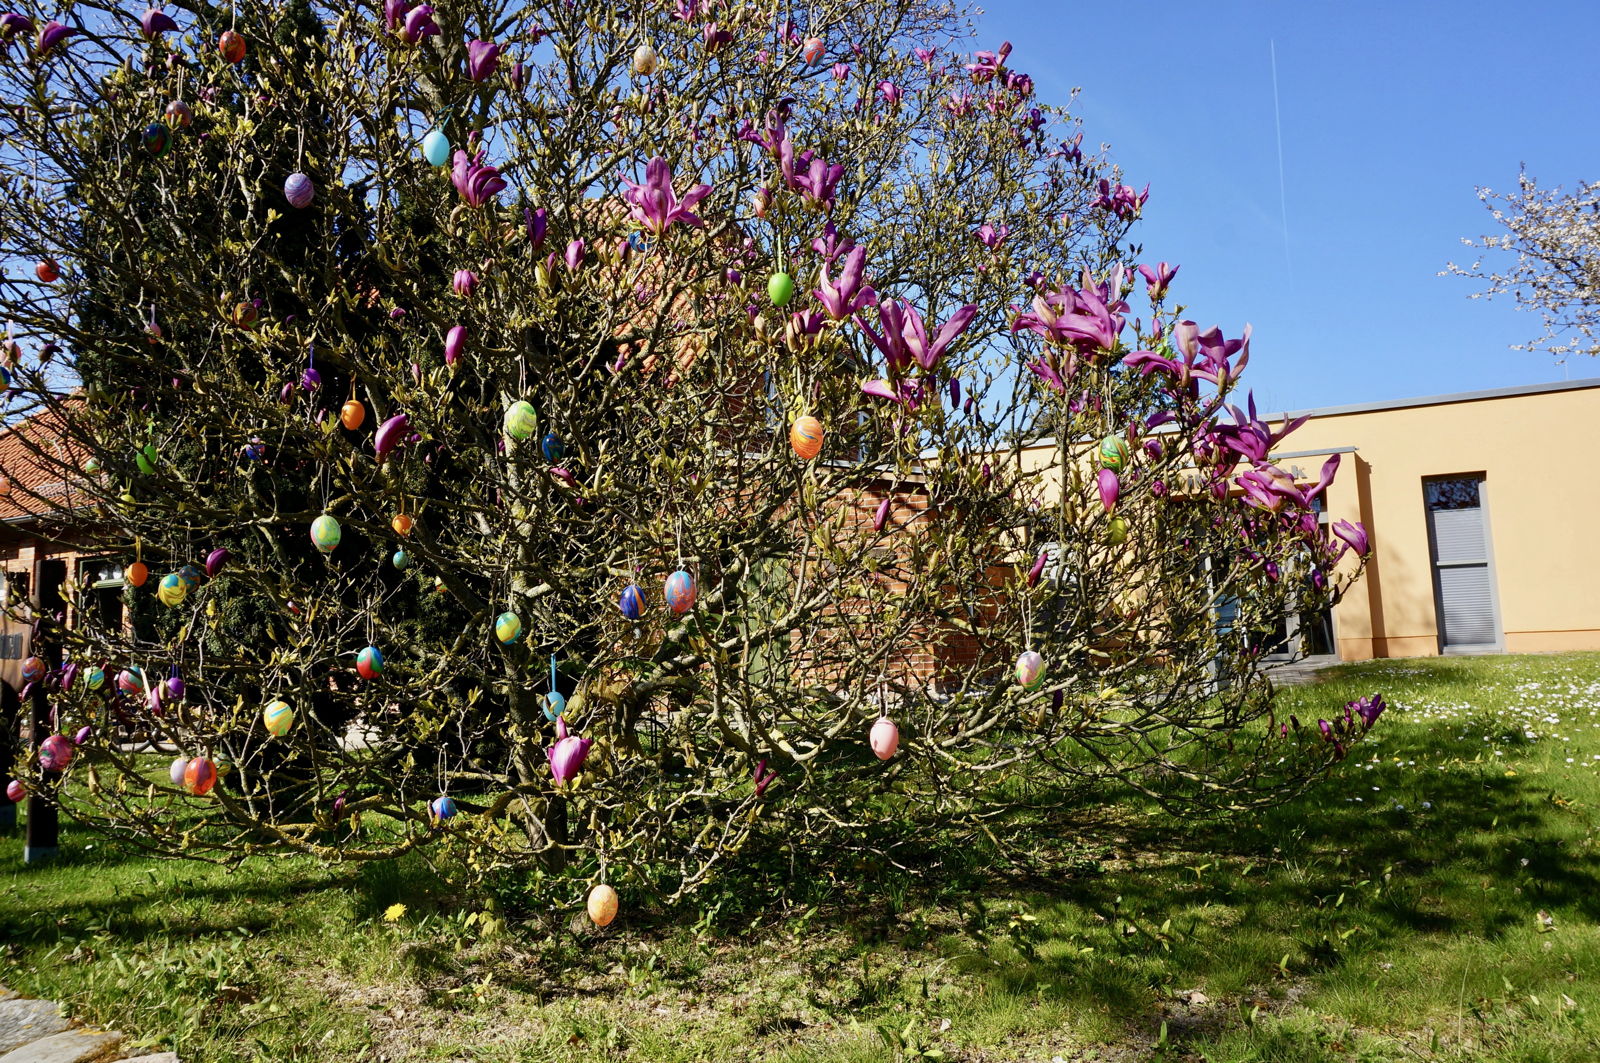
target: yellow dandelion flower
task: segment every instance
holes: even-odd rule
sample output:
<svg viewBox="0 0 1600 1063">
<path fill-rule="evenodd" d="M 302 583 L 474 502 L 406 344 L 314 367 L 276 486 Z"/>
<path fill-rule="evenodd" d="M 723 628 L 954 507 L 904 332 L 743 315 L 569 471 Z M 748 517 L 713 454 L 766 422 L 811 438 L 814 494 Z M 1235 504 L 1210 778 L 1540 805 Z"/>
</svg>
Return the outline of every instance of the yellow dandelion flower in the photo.
<svg viewBox="0 0 1600 1063">
<path fill-rule="evenodd" d="M 389 922 L 396 922 L 404 916 L 407 910 L 406 904 L 401 903 L 394 903 L 385 910 L 383 917 L 384 921 Z"/>
</svg>

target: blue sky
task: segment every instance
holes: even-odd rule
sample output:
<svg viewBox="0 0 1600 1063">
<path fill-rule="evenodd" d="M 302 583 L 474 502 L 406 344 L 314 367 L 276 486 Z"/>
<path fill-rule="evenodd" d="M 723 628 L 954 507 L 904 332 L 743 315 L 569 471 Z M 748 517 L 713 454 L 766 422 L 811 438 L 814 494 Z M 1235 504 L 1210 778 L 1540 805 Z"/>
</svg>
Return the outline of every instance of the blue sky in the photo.
<svg viewBox="0 0 1600 1063">
<path fill-rule="evenodd" d="M 1077 86 L 1086 144 L 1105 141 L 1135 187 L 1152 186 L 1140 234 L 1148 259 L 1182 263 L 1176 290 L 1200 325 L 1220 324 L 1230 337 L 1253 323 L 1252 360 L 1246 379 L 1266 409 L 1291 409 L 1600 376 L 1600 365 L 1509 349 L 1537 334 L 1538 319 L 1505 303 L 1469 299 L 1473 282 L 1436 275 L 1450 259 L 1471 261 L 1459 238 L 1491 230 L 1474 188 L 1512 189 L 1521 162 L 1545 185 L 1600 178 L 1600 138 L 1595 121 L 1600 75 L 1592 50 L 1600 35 L 1600 4 L 1590 0 L 1527 0 L 1512 4 L 1456 0 L 1348 3 L 1248 2 L 1070 4 L 1060 0 L 989 0 L 979 21 L 979 48 L 1013 42 L 1012 67 L 1033 74 L 1043 96 L 1060 103 Z M 1283 197 L 1280 188 L 1271 57 L 1275 45 L 1282 127 Z"/>
</svg>

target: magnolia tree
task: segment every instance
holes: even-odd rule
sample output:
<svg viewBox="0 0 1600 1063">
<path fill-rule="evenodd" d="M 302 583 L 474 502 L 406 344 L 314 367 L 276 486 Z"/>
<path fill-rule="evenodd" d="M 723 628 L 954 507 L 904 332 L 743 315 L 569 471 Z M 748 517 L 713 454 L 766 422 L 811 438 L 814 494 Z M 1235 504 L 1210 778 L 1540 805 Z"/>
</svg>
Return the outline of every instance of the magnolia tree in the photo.
<svg viewBox="0 0 1600 1063">
<path fill-rule="evenodd" d="M 11 415 L 51 429 L 17 434 L 67 491 L 10 490 L 55 536 L 104 550 L 126 574 L 126 612 L 91 607 L 87 586 L 70 586 L 68 615 L 38 619 L 61 661 L 29 662 L 61 732 L 15 768 L 74 815 L 161 852 L 229 860 L 265 851 L 372 860 L 441 845 L 472 867 L 569 866 L 566 890 L 588 880 L 679 896 L 751 845 L 896 851 L 937 828 L 1038 848 L 1011 828 L 1070 783 L 1114 779 L 1175 808 L 1237 808 L 1284 797 L 1342 755 L 1383 708 L 1366 701 L 1318 727 L 1275 719 L 1259 658 L 1283 617 L 1327 606 L 1358 572 L 1364 533 L 1319 525 L 1317 500 L 1335 471 L 1301 483 L 1269 462 L 1291 425 L 1265 424 L 1237 390 L 1249 343 L 1188 321 L 1169 290 L 1176 267 L 1141 264 L 1127 237 L 1144 201 L 1001 49 L 968 52 L 961 20 L 923 0 L 856 2 L 421 3 L 389 2 L 144 12 L 79 2 L 68 25 L 29 11 L 7 14 L 1 239 L 15 268 L 0 291 L 13 330 Z M 178 751 L 170 772 L 126 750 L 130 731 Z"/>
<path fill-rule="evenodd" d="M 1449 263 L 1444 273 L 1479 280 L 1485 287 L 1473 299 L 1509 295 L 1520 308 L 1542 317 L 1542 334 L 1515 349 L 1549 352 L 1560 357 L 1600 354 L 1600 182 L 1580 183 L 1573 192 L 1539 187 L 1535 179 L 1522 172 L 1515 192 L 1499 194 L 1488 188 L 1479 188 L 1478 195 L 1502 231 L 1462 242 L 1506 264 L 1500 268 L 1486 267 L 1482 257 L 1465 266 Z"/>
</svg>

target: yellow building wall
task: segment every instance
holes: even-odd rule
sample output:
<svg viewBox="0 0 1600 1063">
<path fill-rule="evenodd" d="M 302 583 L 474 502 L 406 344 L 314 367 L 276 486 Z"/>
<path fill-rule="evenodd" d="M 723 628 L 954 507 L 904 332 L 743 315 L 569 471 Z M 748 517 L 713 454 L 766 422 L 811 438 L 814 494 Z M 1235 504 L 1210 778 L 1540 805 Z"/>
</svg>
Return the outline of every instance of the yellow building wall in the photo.
<svg viewBox="0 0 1600 1063">
<path fill-rule="evenodd" d="M 1316 417 L 1283 442 L 1285 453 L 1353 447 L 1326 499 L 1330 520 L 1361 520 L 1371 533 L 1374 552 L 1364 578 L 1335 611 L 1335 634 L 1342 658 L 1437 655 L 1439 646 L 1423 478 L 1459 474 L 1482 474 L 1503 648 L 1512 652 L 1600 649 L 1600 558 L 1592 546 L 1600 529 L 1600 492 L 1593 489 L 1593 464 L 1600 455 L 1600 385 L 1586 388 Z M 1321 456 L 1282 460 L 1279 464 L 1299 466 L 1314 478 Z"/>
</svg>

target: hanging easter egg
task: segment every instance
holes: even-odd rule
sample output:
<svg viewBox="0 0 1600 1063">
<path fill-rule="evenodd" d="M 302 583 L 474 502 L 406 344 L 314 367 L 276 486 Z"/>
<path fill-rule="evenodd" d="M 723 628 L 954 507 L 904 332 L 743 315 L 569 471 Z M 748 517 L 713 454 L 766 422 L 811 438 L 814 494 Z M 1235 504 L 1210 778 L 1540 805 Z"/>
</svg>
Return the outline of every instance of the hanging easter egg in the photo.
<svg viewBox="0 0 1600 1063">
<path fill-rule="evenodd" d="M 184 102 L 180 100 L 173 100 L 165 107 L 165 115 L 170 123 L 180 128 L 187 128 L 192 124 L 193 116 L 191 108 Z"/>
<path fill-rule="evenodd" d="M 144 689 L 142 672 L 136 665 L 123 670 L 118 674 L 116 682 L 119 690 L 126 694 L 138 694 Z"/>
<path fill-rule="evenodd" d="M 173 760 L 169 766 L 169 779 L 175 786 L 183 784 L 186 771 L 189 762 L 188 758 L 180 757 Z"/>
<path fill-rule="evenodd" d="M 385 663 L 381 651 L 375 646 L 369 645 L 359 652 L 357 659 L 357 671 L 363 679 L 373 679 L 384 671 Z"/>
<path fill-rule="evenodd" d="M 813 416 L 805 415 L 796 419 L 789 432 L 789 439 L 792 448 L 798 456 L 807 461 L 814 459 L 820 452 L 824 438 L 824 430 L 820 421 Z"/>
<path fill-rule="evenodd" d="M 1015 665 L 1015 676 L 1017 684 L 1027 690 L 1035 690 L 1043 683 L 1046 672 L 1046 664 L 1041 655 L 1034 651 L 1028 650 L 1019 655 Z"/>
<path fill-rule="evenodd" d="M 217 767 L 210 759 L 202 756 L 191 759 L 184 770 L 183 786 L 194 796 L 204 796 L 212 790 L 218 777 Z"/>
<path fill-rule="evenodd" d="M 208 578 L 215 578 L 231 558 L 231 552 L 224 548 L 219 547 L 211 551 L 206 558 L 204 569 Z"/>
<path fill-rule="evenodd" d="M 560 437 L 551 431 L 545 434 L 541 442 L 541 451 L 546 460 L 552 462 L 559 461 L 565 454 L 565 448 L 564 443 Z"/>
<path fill-rule="evenodd" d="M 567 708 L 567 699 L 558 691 L 552 691 L 543 697 L 543 712 L 548 721 L 554 722 L 558 718 L 563 716 Z"/>
<path fill-rule="evenodd" d="M 101 462 L 96 458 L 90 458 L 85 463 L 83 468 L 86 475 L 95 476 L 101 472 L 102 468 Z"/>
<path fill-rule="evenodd" d="M 1106 535 L 1108 542 L 1112 545 L 1120 545 L 1127 540 L 1130 529 L 1128 521 L 1123 516 L 1115 516 L 1108 523 Z"/>
<path fill-rule="evenodd" d="M 411 565 L 411 560 L 408 553 L 403 549 L 398 549 L 393 554 L 390 561 L 395 569 L 403 571 Z"/>
<path fill-rule="evenodd" d="M 142 561 L 135 561 L 125 569 L 125 579 L 135 588 L 141 587 L 147 582 L 149 574 L 148 568 Z"/>
<path fill-rule="evenodd" d="M 158 158 L 164 156 L 170 151 L 173 141 L 173 135 L 171 129 L 164 122 L 156 121 L 147 125 L 142 134 L 142 144 L 149 155 Z"/>
<path fill-rule="evenodd" d="M 518 400 L 508 407 L 504 416 L 503 426 L 505 433 L 519 440 L 528 439 L 537 428 L 537 414 L 533 407 L 524 400 Z"/>
<path fill-rule="evenodd" d="M 414 521 L 412 517 L 402 513 L 394 516 L 391 521 L 391 527 L 395 534 L 404 537 L 409 536 L 414 526 Z"/>
<path fill-rule="evenodd" d="M 59 279 L 59 265 L 54 259 L 46 258 L 39 261 L 34 268 L 37 278 L 44 283 L 53 283 Z"/>
<path fill-rule="evenodd" d="M 176 701 L 184 698 L 186 694 L 186 685 L 181 676 L 178 666 L 173 664 L 168 678 L 165 682 L 166 693 L 168 697 Z"/>
<path fill-rule="evenodd" d="M 27 795 L 27 791 L 25 785 L 19 780 L 13 780 L 8 783 L 5 792 L 7 799 L 14 803 L 21 803 Z"/>
<path fill-rule="evenodd" d="M 344 403 L 340 412 L 340 421 L 345 429 L 353 431 L 359 429 L 364 422 L 366 414 L 364 406 L 360 401 L 353 398 Z"/>
<path fill-rule="evenodd" d="M 310 532 L 311 539 L 321 553 L 330 555 L 338 546 L 342 537 L 342 530 L 337 520 L 329 514 L 323 514 L 313 521 Z"/>
<path fill-rule="evenodd" d="M 157 597 L 160 602 L 170 608 L 175 607 L 183 602 L 189 590 L 189 584 L 177 573 L 170 573 L 163 577 L 158 587 Z"/>
<path fill-rule="evenodd" d="M 264 460 L 266 453 L 266 446 L 263 440 L 258 437 L 253 437 L 242 450 L 242 456 L 248 460 L 258 462 Z"/>
<path fill-rule="evenodd" d="M 201 581 L 201 571 L 194 566 L 186 564 L 179 569 L 176 573 L 186 586 L 189 591 L 198 587 Z"/>
<path fill-rule="evenodd" d="M 311 204 L 315 196 L 315 184 L 309 176 L 300 172 L 292 173 L 285 181 L 284 190 L 285 198 L 292 207 L 303 209 Z"/>
<path fill-rule="evenodd" d="M 1100 461 L 1103 467 L 1116 471 L 1121 471 L 1129 455 L 1129 447 L 1123 437 L 1116 435 L 1107 435 L 1101 442 L 1099 448 Z"/>
<path fill-rule="evenodd" d="M 804 40 L 802 53 L 806 63 L 814 65 L 820 62 L 823 57 L 825 49 L 823 40 L 818 37 L 809 37 Z"/>
<path fill-rule="evenodd" d="M 634 73 L 643 76 L 649 76 L 656 71 L 658 64 L 658 56 L 656 52 L 649 44 L 645 43 L 638 46 L 635 50 L 632 57 L 632 68 Z"/>
<path fill-rule="evenodd" d="M 76 748 L 71 739 L 64 735 L 57 734 L 47 737 L 41 744 L 39 750 L 39 763 L 44 770 L 58 772 L 66 770 L 73 758 Z"/>
<path fill-rule="evenodd" d="M 440 130 L 436 128 L 426 133 L 421 142 L 421 150 L 426 161 L 431 165 L 436 167 L 445 165 L 449 159 L 451 147 L 448 137 Z"/>
<path fill-rule="evenodd" d="M 228 777 L 234 770 L 233 762 L 220 758 L 214 762 L 216 772 L 219 779 Z"/>
<path fill-rule="evenodd" d="M 440 821 L 446 821 L 456 816 L 458 811 L 456 804 L 449 795 L 441 795 L 433 800 L 429 806 L 431 814 Z"/>
<path fill-rule="evenodd" d="M 262 719 L 267 730 L 273 737 L 282 737 L 287 734 L 293 725 L 295 717 L 294 711 L 289 704 L 281 700 L 273 700 L 263 710 Z"/>
<path fill-rule="evenodd" d="M 769 281 L 767 289 L 769 298 L 773 305 L 780 308 L 786 306 L 793 296 L 795 289 L 794 281 L 789 274 L 783 272 L 773 273 Z"/>
<path fill-rule="evenodd" d="M 588 895 L 586 906 L 588 916 L 594 924 L 600 927 L 606 927 L 615 919 L 619 908 L 619 897 L 615 890 L 609 885 L 601 883 L 593 887 Z"/>
<path fill-rule="evenodd" d="M 102 689 L 106 681 L 106 676 L 104 670 L 100 668 L 93 668 L 87 673 L 86 680 L 87 685 L 90 690 L 98 690 Z"/>
<path fill-rule="evenodd" d="M 241 301 L 234 306 L 231 319 L 234 325 L 246 331 L 254 330 L 259 322 L 259 311 L 252 301 Z"/>
<path fill-rule="evenodd" d="M 670 610 L 675 614 L 683 614 L 692 609 L 697 598 L 697 587 L 691 574 L 684 570 L 678 570 L 669 575 L 665 583 L 664 598 Z"/>
<path fill-rule="evenodd" d="M 876 756 L 881 760 L 887 760 L 894 756 L 898 748 L 899 736 L 897 725 L 888 716 L 882 716 L 875 722 L 869 733 L 869 744 Z"/>
<path fill-rule="evenodd" d="M 496 637 L 503 644 L 512 644 L 519 640 L 523 633 L 523 627 L 520 619 L 515 613 L 507 611 L 497 617 L 494 627 Z"/>
<path fill-rule="evenodd" d="M 140 472 L 146 475 L 150 475 L 154 473 L 159 456 L 159 449 L 152 443 L 135 452 L 136 464 Z"/>
<path fill-rule="evenodd" d="M 639 620 L 646 606 L 646 600 L 644 592 L 638 585 L 630 584 L 623 591 L 619 600 L 619 608 L 626 618 L 633 621 Z"/>
<path fill-rule="evenodd" d="M 43 679 L 48 671 L 48 665 L 43 659 L 37 656 L 30 656 L 22 665 L 21 674 L 25 683 L 34 683 Z"/>
<path fill-rule="evenodd" d="M 233 30 L 227 30 L 220 36 L 218 47 L 222 56 L 229 64 L 236 64 L 242 61 L 246 54 L 247 48 L 244 37 L 240 34 Z"/>
</svg>

